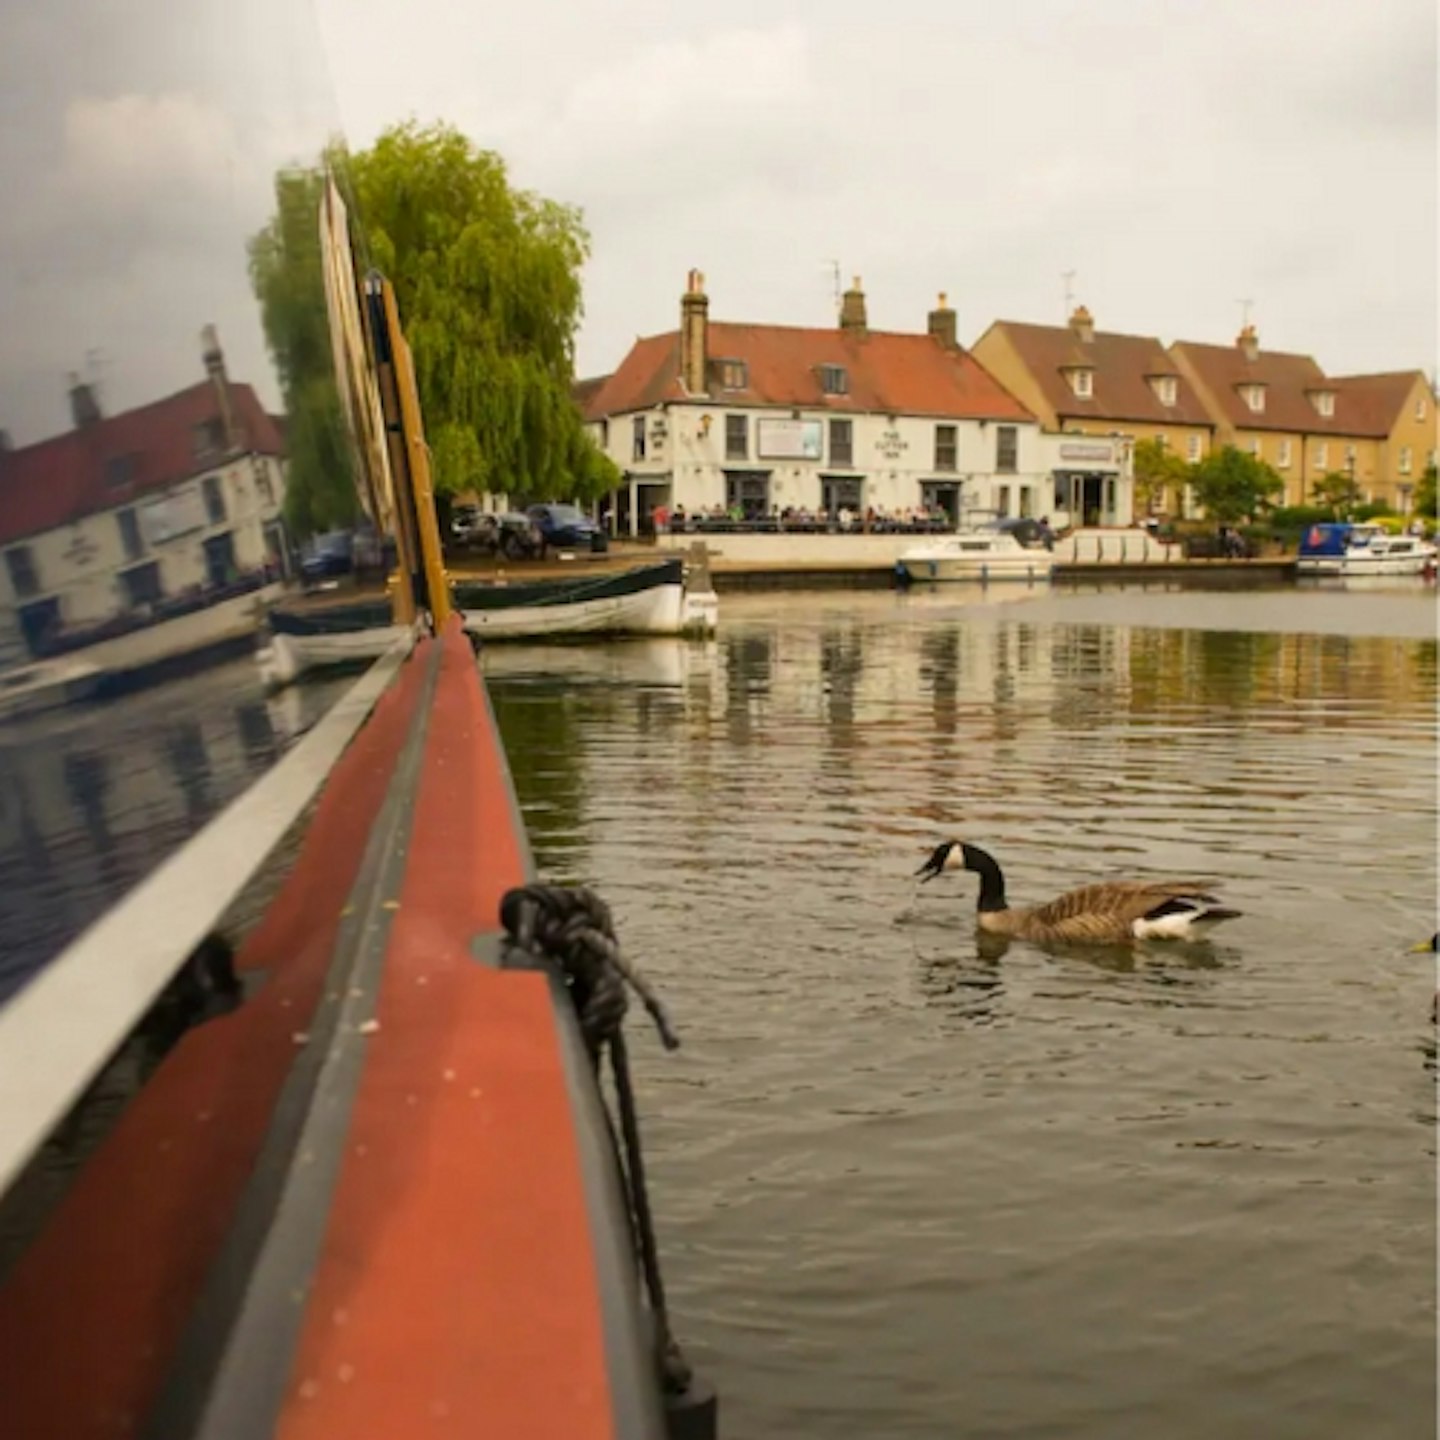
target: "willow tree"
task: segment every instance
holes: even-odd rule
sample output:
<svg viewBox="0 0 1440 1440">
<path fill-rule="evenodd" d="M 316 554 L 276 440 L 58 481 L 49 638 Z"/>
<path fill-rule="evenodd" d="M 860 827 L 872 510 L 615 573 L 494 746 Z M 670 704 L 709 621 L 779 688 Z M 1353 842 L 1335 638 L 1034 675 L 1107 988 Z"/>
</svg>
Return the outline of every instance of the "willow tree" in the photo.
<svg viewBox="0 0 1440 1440">
<path fill-rule="evenodd" d="M 287 420 L 286 442 L 288 462 L 285 515 L 292 534 L 303 536 L 353 521 L 359 510 L 332 353 L 322 273 L 318 217 L 324 176 L 317 170 L 281 171 L 275 181 L 276 209 L 269 223 L 248 242 L 250 277 L 261 311 L 262 324 L 281 387 Z"/>
<path fill-rule="evenodd" d="M 370 149 L 354 155 L 348 167 L 369 260 L 391 279 L 415 362 L 436 491 L 514 493 L 542 499 L 594 495 L 619 483 L 619 471 L 590 443 L 572 397 L 574 337 L 582 312 L 580 270 L 589 253 L 589 238 L 578 209 L 512 187 L 503 161 L 447 125 L 421 126 L 413 122 L 387 129 Z"/>
</svg>

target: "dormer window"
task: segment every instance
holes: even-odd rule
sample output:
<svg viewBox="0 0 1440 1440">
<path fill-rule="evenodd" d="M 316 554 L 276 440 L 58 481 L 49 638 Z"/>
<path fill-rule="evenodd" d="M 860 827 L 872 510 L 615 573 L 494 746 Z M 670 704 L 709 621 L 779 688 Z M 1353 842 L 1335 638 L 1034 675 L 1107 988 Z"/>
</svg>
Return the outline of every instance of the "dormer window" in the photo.
<svg viewBox="0 0 1440 1440">
<path fill-rule="evenodd" d="M 1073 392 L 1078 399 L 1089 399 L 1093 397 L 1093 371 L 1087 368 L 1077 368 L 1069 371 L 1068 376 Z"/>
<path fill-rule="evenodd" d="M 848 374 L 844 366 L 830 364 L 819 366 L 819 375 L 822 392 L 827 395 L 844 395 L 848 393 Z"/>
<path fill-rule="evenodd" d="M 1178 380 L 1176 376 L 1163 375 L 1151 378 L 1152 387 L 1157 398 L 1162 406 L 1173 407 L 1178 401 Z"/>
<path fill-rule="evenodd" d="M 715 363 L 720 388 L 724 390 L 736 391 L 748 388 L 748 368 L 746 362 L 736 359 L 719 359 Z"/>
<path fill-rule="evenodd" d="M 1325 418 L 1333 418 L 1335 409 L 1335 396 L 1334 392 L 1326 390 L 1312 392 L 1311 397 L 1318 414 Z"/>
<path fill-rule="evenodd" d="M 119 489 L 129 485 L 134 481 L 135 467 L 135 455 L 127 453 L 113 456 L 107 459 L 105 466 L 105 478 L 107 486 L 112 489 Z"/>
<path fill-rule="evenodd" d="M 1265 406 L 1265 385 L 1252 383 L 1240 387 L 1241 396 L 1250 411 L 1254 413 L 1263 413 Z"/>
</svg>

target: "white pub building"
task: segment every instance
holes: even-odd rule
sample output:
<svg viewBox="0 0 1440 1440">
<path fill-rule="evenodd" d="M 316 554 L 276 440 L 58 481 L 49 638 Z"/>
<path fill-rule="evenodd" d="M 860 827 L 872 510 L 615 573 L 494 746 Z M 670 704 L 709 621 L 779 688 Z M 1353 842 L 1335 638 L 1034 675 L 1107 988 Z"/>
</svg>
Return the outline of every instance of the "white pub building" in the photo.
<svg viewBox="0 0 1440 1440">
<path fill-rule="evenodd" d="M 13 651 L 16 638 L 34 655 L 58 638 L 90 631 L 122 616 L 147 613 L 163 601 L 198 596 L 250 577 L 283 571 L 287 551 L 281 515 L 284 496 L 284 440 L 251 386 L 230 380 L 213 326 L 202 332 L 205 379 L 171 396 L 112 416 L 103 415 L 92 388 L 76 379 L 70 391 L 73 429 L 29 446 L 13 447 L 0 434 L 0 650 Z"/>
<path fill-rule="evenodd" d="M 871 331 L 858 278 L 844 297 L 837 329 L 712 322 L 700 272 L 690 271 L 678 330 L 638 340 L 614 374 L 580 387 L 585 417 L 595 441 L 625 473 L 625 488 L 612 498 L 612 524 L 621 534 L 648 531 L 657 512 L 734 513 L 749 518 L 798 513 L 905 518 L 918 510 L 943 511 L 956 522 L 969 512 L 1070 521 L 1054 502 L 1070 494 L 1060 475 L 1100 465 L 1099 446 L 1065 437 L 1066 445 L 1087 444 L 1087 455 L 1062 458 L 1035 418 L 956 341 L 956 315 L 942 293 L 923 334 Z M 1121 500 L 1111 484 L 1109 524 Z"/>
</svg>

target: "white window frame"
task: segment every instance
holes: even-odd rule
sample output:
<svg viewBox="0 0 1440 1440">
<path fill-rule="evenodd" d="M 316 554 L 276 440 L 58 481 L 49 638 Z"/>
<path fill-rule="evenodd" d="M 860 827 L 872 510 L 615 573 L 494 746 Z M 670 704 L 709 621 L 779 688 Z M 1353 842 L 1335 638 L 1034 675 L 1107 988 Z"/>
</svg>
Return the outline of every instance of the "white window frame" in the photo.
<svg viewBox="0 0 1440 1440">
<path fill-rule="evenodd" d="M 1187 440 L 1187 459 L 1190 464 L 1198 464 L 1202 455 L 1202 436 L 1191 434 Z"/>
<path fill-rule="evenodd" d="M 1399 457 L 1399 472 L 1404 475 L 1412 474 L 1413 462 L 1413 453 L 1411 445 L 1400 446 Z"/>
<path fill-rule="evenodd" d="M 1252 413 L 1264 413 L 1265 407 L 1265 386 L 1258 384 L 1247 384 L 1243 389 L 1243 399 Z"/>
<path fill-rule="evenodd" d="M 1329 465 L 1328 450 L 1328 441 L 1317 442 L 1315 464 L 1317 469 L 1322 472 L 1328 472 Z"/>
<path fill-rule="evenodd" d="M 1276 462 L 1277 468 L 1285 469 L 1290 467 L 1292 459 L 1291 441 L 1287 438 L 1283 438 L 1278 441 Z"/>
<path fill-rule="evenodd" d="M 1257 459 L 1263 459 L 1263 446 L 1261 437 L 1256 436 L 1251 439 L 1251 454 Z"/>
<path fill-rule="evenodd" d="M 1335 397 L 1334 393 L 1329 391 L 1317 391 L 1313 397 L 1317 412 L 1324 418 L 1333 418 Z"/>
<path fill-rule="evenodd" d="M 1417 397 L 1415 409 L 1415 419 L 1418 421 L 1424 421 L 1428 413 L 1428 405 L 1426 397 L 1424 395 Z"/>
<path fill-rule="evenodd" d="M 1178 378 L 1173 376 L 1162 376 L 1158 378 L 1156 387 L 1157 397 L 1163 406 L 1172 407 L 1178 402 Z"/>
<path fill-rule="evenodd" d="M 1093 373 L 1090 369 L 1081 369 L 1071 370 L 1071 381 L 1073 391 L 1077 398 L 1088 399 L 1093 398 Z"/>
</svg>

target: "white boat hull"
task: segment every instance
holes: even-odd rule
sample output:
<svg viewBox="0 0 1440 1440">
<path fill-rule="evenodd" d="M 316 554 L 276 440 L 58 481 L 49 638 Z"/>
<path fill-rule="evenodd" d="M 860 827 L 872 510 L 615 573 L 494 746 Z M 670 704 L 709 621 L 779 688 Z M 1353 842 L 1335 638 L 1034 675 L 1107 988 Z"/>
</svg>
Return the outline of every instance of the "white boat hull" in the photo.
<svg viewBox="0 0 1440 1440">
<path fill-rule="evenodd" d="M 1434 548 L 1418 549 L 1412 551 L 1381 554 L 1366 554 L 1361 551 L 1341 556 L 1303 557 L 1297 561 L 1297 573 L 1302 574 L 1352 577 L 1420 575 L 1435 564 Z"/>
<path fill-rule="evenodd" d="M 1027 551 L 1019 555 L 959 556 L 948 554 L 906 553 L 898 562 L 912 581 L 974 581 L 984 583 L 1011 581 L 1034 583 L 1048 580 L 1053 573 L 1054 559 L 1049 553 Z"/>
<path fill-rule="evenodd" d="M 540 605 L 520 605 L 505 609 L 460 610 L 465 631 L 490 642 L 580 637 L 585 635 L 704 636 L 715 633 L 719 603 L 713 590 L 692 591 L 677 583 L 654 586 L 627 594 Z M 392 625 L 313 633 L 273 632 L 257 657 L 263 682 L 272 689 L 292 684 L 308 671 L 369 663 L 384 653 L 399 639 L 411 633 L 408 627 Z"/>
</svg>

